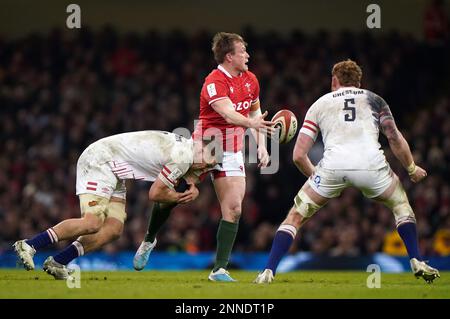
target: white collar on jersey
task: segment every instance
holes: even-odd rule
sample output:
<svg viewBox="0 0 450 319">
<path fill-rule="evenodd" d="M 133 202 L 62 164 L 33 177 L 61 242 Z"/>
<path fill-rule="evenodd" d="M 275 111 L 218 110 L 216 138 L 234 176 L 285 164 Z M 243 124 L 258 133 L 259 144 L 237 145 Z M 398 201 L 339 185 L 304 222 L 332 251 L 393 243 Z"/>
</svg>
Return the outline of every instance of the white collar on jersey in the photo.
<svg viewBox="0 0 450 319">
<path fill-rule="evenodd" d="M 361 89 L 356 87 L 356 86 L 341 86 L 340 88 L 335 91 L 337 91 L 343 89 Z"/>
<path fill-rule="evenodd" d="M 232 76 L 222 65 L 218 65 L 218 69 L 224 73 L 224 74 L 230 78 L 232 78 Z"/>
</svg>

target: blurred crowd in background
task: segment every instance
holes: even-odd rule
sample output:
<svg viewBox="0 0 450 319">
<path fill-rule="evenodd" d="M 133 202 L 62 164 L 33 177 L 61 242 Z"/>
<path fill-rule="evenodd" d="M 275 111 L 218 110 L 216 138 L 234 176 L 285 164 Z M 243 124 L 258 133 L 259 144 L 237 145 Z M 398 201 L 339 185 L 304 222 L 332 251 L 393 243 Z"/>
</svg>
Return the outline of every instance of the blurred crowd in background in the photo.
<svg viewBox="0 0 450 319">
<path fill-rule="evenodd" d="M 179 126 L 192 130 L 199 111 L 199 95 L 204 78 L 216 67 L 211 50 L 212 33 L 203 30 L 190 36 L 178 30 L 165 34 L 153 31 L 143 34 L 120 34 L 110 26 L 94 33 L 87 28 L 68 34 L 56 29 L 46 35 L 33 34 L 17 40 L 0 39 L 0 251 L 9 249 L 14 241 L 31 236 L 65 219 L 80 216 L 78 199 L 75 195 L 76 162 L 82 151 L 95 140 L 117 133 L 141 130 L 173 130 Z M 408 175 L 391 153 L 383 136 L 381 141 L 392 168 L 402 180 L 417 218 L 421 250 L 424 255 L 450 255 L 450 90 L 448 32 L 430 33 L 423 42 L 394 32 L 380 34 L 343 32 L 335 34 L 323 32 L 308 36 L 296 30 L 290 34 L 258 33 L 246 27 L 241 34 L 248 43 L 249 67 L 258 77 L 261 87 L 260 104 L 271 116 L 284 107 L 293 111 L 301 122 L 309 106 L 322 95 L 330 91 L 330 71 L 333 64 L 343 59 L 352 58 L 363 67 L 363 87 L 376 92 L 388 102 L 399 128 L 411 146 L 417 164 L 428 170 L 428 176 L 422 183 L 414 185 L 408 180 Z M 291 251 L 309 251 L 336 256 L 358 256 L 382 251 L 397 255 L 407 255 L 395 228 L 393 214 L 381 205 L 365 199 L 357 190 L 350 188 L 319 211 L 301 230 Z M 269 252 L 275 231 L 293 203 L 293 198 L 306 179 L 291 162 L 294 142 L 280 146 L 280 169 L 275 175 L 261 175 L 255 163 L 247 165 L 247 192 L 234 251 Z M 194 252 L 215 250 L 220 209 L 209 177 L 200 185 L 200 197 L 190 204 L 177 207 L 158 236 L 157 250 Z M 145 235 L 152 205 L 148 198 L 149 183 L 133 182 L 128 184 L 127 205 L 127 219 L 122 238 L 104 248 L 108 252 L 136 249 Z M 315 164 L 320 159 L 322 151 L 320 136 L 310 155 Z"/>
</svg>

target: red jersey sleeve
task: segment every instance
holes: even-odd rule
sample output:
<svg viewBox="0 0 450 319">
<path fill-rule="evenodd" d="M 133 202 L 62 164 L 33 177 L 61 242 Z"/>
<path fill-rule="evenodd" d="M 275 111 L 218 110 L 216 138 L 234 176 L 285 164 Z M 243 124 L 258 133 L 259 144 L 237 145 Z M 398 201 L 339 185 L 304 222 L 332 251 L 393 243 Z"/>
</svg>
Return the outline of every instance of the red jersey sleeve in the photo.
<svg viewBox="0 0 450 319">
<path fill-rule="evenodd" d="M 251 103 L 254 104 L 259 101 L 260 87 L 259 82 L 255 74 L 249 71 L 249 73 L 253 83 L 252 88 L 253 86 L 253 97 L 254 97 Z"/>
<path fill-rule="evenodd" d="M 229 98 L 229 89 L 226 83 L 223 79 L 218 78 L 214 76 L 206 78 L 205 82 L 203 86 L 201 94 L 203 98 L 207 101 L 208 105 L 210 105 L 215 102 L 222 99 Z"/>
</svg>

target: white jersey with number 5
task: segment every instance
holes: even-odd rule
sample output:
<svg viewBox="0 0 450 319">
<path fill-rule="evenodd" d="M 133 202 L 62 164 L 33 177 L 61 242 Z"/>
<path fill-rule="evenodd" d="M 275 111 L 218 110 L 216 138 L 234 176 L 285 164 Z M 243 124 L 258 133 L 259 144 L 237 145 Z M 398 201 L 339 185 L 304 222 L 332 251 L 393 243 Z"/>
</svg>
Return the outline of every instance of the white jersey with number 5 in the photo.
<svg viewBox="0 0 450 319">
<path fill-rule="evenodd" d="M 319 165 L 324 168 L 329 169 L 356 170 L 377 170 L 388 165 L 379 141 L 379 128 L 381 123 L 388 118 L 392 119 L 392 115 L 386 102 L 380 97 L 370 91 L 353 87 L 344 87 L 320 97 L 309 109 L 300 132 L 306 134 L 315 140 L 320 130 L 324 145 L 324 156 Z"/>
</svg>

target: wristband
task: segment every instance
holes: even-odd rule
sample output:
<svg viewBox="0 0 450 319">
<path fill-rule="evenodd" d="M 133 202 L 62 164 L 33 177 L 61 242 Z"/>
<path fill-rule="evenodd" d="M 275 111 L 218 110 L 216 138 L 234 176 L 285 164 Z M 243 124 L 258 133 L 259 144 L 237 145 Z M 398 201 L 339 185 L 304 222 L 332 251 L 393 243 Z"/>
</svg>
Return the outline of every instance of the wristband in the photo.
<svg viewBox="0 0 450 319">
<path fill-rule="evenodd" d="M 413 162 L 408 166 L 407 171 L 409 175 L 413 175 L 416 172 L 417 168 L 414 162 Z"/>
</svg>

